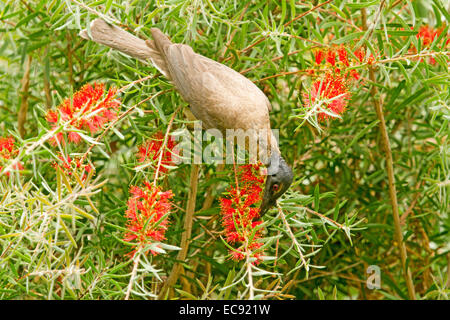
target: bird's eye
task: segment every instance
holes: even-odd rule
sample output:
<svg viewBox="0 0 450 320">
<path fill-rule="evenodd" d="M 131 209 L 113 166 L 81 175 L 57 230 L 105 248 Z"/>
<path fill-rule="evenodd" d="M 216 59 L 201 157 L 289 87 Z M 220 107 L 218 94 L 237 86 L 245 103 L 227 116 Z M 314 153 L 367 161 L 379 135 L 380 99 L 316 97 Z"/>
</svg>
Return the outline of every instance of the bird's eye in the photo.
<svg viewBox="0 0 450 320">
<path fill-rule="evenodd" d="M 279 185 L 278 184 L 274 184 L 272 188 L 274 192 L 275 191 L 278 191 L 279 187 Z"/>
</svg>

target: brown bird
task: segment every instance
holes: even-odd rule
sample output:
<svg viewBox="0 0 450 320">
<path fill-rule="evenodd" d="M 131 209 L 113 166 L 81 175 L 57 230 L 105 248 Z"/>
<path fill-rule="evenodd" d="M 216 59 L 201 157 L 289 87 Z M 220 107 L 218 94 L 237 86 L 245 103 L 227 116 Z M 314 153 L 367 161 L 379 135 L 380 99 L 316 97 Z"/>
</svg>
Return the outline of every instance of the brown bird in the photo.
<svg viewBox="0 0 450 320">
<path fill-rule="evenodd" d="M 227 129 L 241 129 L 259 135 L 253 139 L 259 138 L 259 148 L 268 148 L 268 173 L 260 213 L 265 214 L 269 208 L 275 205 L 277 200 L 291 185 L 293 178 L 292 171 L 280 154 L 277 141 L 270 129 L 269 113 L 271 105 L 267 97 L 253 82 L 234 70 L 222 64 L 194 52 L 189 45 L 172 43 L 168 37 L 155 27 L 151 29 L 153 40 L 143 41 L 118 27 L 109 24 L 101 19 L 95 19 L 90 26 L 90 33 L 84 29 L 80 34 L 83 38 L 91 40 L 115 49 L 145 62 L 149 60 L 165 77 L 171 81 L 184 100 L 189 103 L 190 108 L 195 117 L 200 120 L 205 129 L 215 128 L 225 133 Z"/>
</svg>

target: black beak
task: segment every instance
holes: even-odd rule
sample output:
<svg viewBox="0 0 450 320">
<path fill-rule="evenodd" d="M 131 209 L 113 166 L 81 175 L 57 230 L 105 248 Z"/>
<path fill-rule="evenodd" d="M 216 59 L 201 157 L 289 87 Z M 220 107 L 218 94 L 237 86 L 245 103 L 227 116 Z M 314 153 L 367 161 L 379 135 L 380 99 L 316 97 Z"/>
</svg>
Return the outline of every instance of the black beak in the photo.
<svg viewBox="0 0 450 320">
<path fill-rule="evenodd" d="M 291 169 L 281 157 L 278 153 L 273 153 L 271 159 L 270 165 L 268 168 L 268 174 L 265 185 L 263 197 L 260 208 L 260 216 L 262 216 L 272 207 L 276 205 L 276 200 L 283 194 L 284 194 L 291 184 L 293 180 L 293 173 Z"/>
<path fill-rule="evenodd" d="M 275 205 L 276 201 L 272 201 L 273 196 L 271 190 L 271 176 L 267 176 L 266 182 L 262 201 L 260 207 L 260 216 L 263 216 L 271 207 Z"/>
<path fill-rule="evenodd" d="M 275 205 L 270 203 L 269 202 L 266 198 L 264 198 L 262 203 L 260 207 L 260 216 L 262 216 L 266 214 L 269 209 L 273 206 Z"/>
</svg>

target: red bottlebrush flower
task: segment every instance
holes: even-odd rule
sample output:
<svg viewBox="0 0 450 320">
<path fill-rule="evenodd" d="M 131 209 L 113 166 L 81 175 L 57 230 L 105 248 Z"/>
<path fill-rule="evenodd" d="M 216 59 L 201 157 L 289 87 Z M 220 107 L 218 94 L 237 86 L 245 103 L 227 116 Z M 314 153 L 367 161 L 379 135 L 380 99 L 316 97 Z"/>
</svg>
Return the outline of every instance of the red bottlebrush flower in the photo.
<svg viewBox="0 0 450 320">
<path fill-rule="evenodd" d="M 348 66 L 350 65 L 348 60 L 347 53 L 346 49 L 345 48 L 341 46 L 342 47 L 339 47 L 337 51 L 338 53 L 339 60 L 346 66 Z"/>
<path fill-rule="evenodd" d="M 350 74 L 355 80 L 359 80 L 360 76 L 358 72 L 356 70 L 352 69 L 351 71 L 350 69 Z"/>
<path fill-rule="evenodd" d="M 373 55 L 374 54 L 370 54 L 370 55 L 367 62 L 370 66 L 371 65 L 375 63 L 375 59 Z"/>
<path fill-rule="evenodd" d="M 51 124 L 54 129 L 57 125 L 58 121 L 67 122 L 73 127 L 80 129 L 89 129 L 91 133 L 95 133 L 104 127 L 105 124 L 115 119 L 120 104 L 118 100 L 113 98 L 117 91 L 115 88 L 110 88 L 105 96 L 105 88 L 104 84 L 100 84 L 94 83 L 93 85 L 89 84 L 84 85 L 81 89 L 74 94 L 72 98 L 65 99 L 55 110 L 51 110 L 47 112 L 46 117 L 47 122 Z M 81 142 L 81 136 L 77 133 L 68 129 L 69 133 L 69 142 L 77 143 Z M 50 139 L 53 144 L 57 142 L 64 143 L 63 132 L 60 132 Z"/>
<path fill-rule="evenodd" d="M 165 166 L 173 164 L 173 157 L 175 145 L 175 140 L 170 136 L 163 151 L 162 149 L 164 138 L 164 134 L 161 132 L 156 132 L 152 137 L 152 138 L 145 142 L 138 148 L 138 152 L 137 157 L 139 162 L 144 162 L 148 160 L 154 162 L 154 165 L 157 166 L 161 152 L 163 152 L 161 162 L 160 172 L 166 173 L 168 170 Z"/>
<path fill-rule="evenodd" d="M 422 40 L 422 47 L 426 48 L 430 46 L 437 36 L 438 38 L 445 29 L 445 26 L 436 29 L 426 25 L 420 27 L 416 36 L 417 38 Z M 436 62 L 436 61 L 434 57 L 430 55 L 429 59 L 429 63 L 435 66 Z M 450 42 L 450 39 L 447 34 L 447 37 L 445 37 L 445 44 L 443 44 L 443 47 L 447 47 Z M 414 46 L 410 48 L 410 52 L 413 53 L 417 53 L 417 50 Z M 426 60 L 423 58 L 419 58 L 420 63 Z M 414 30 L 413 26 L 411 29 Z"/>
<path fill-rule="evenodd" d="M 18 150 L 14 147 L 15 139 L 12 137 L 0 137 L 0 172 L 3 168 L 2 164 L 8 162 L 9 159 L 13 158 L 18 154 Z M 11 167 L 15 170 L 22 170 L 24 169 L 23 165 L 19 162 L 14 165 Z M 6 176 L 10 177 L 10 172 L 5 172 Z"/>
<path fill-rule="evenodd" d="M 361 63 L 364 61 L 365 55 L 365 51 L 363 47 L 361 47 L 357 49 L 354 53 L 355 55 Z"/>
<path fill-rule="evenodd" d="M 58 119 L 58 113 L 54 111 L 51 110 L 47 112 L 46 117 L 47 122 L 52 123 L 57 123 Z"/>
<path fill-rule="evenodd" d="M 259 208 L 255 205 L 262 200 L 261 195 L 264 178 L 259 175 L 260 164 L 257 165 L 244 165 L 239 167 L 238 172 L 238 186 L 232 186 L 227 190 L 230 196 L 220 198 L 222 219 L 222 225 L 224 226 L 226 235 L 226 241 L 231 244 L 239 244 L 238 249 L 230 251 L 232 259 L 237 260 L 243 260 L 246 256 L 244 253 L 260 248 L 262 244 L 260 241 L 261 236 L 261 232 L 257 231 L 252 239 L 250 240 L 256 226 L 262 223 L 261 221 L 256 221 L 259 217 Z M 251 256 L 260 260 L 260 256 L 254 252 L 250 252 Z"/>
<path fill-rule="evenodd" d="M 439 31 L 428 26 L 421 26 L 416 36 L 419 40 L 420 37 L 424 46 L 428 46 L 435 40 L 433 39 L 441 33 Z"/>
<path fill-rule="evenodd" d="M 76 132 L 69 132 L 68 137 L 68 139 L 69 141 L 77 144 L 81 142 L 81 136 Z"/>
<path fill-rule="evenodd" d="M 317 100 L 332 100 L 327 102 L 322 103 L 321 107 L 325 108 L 338 115 L 343 113 L 352 94 L 349 92 L 344 78 L 338 74 L 333 74 L 327 73 L 324 79 L 319 79 L 313 83 L 313 86 L 310 92 L 310 96 L 306 93 L 302 94 L 307 108 L 312 108 Z M 319 120 L 330 118 L 330 115 L 324 112 L 319 112 L 318 115 Z"/>
<path fill-rule="evenodd" d="M 323 60 L 325 56 L 324 52 L 320 49 L 315 52 L 315 60 L 316 64 L 320 65 Z"/>
<path fill-rule="evenodd" d="M 333 66 L 335 66 L 336 62 L 336 55 L 334 51 L 335 50 L 328 50 L 326 54 L 326 61 L 332 65 Z"/>
<path fill-rule="evenodd" d="M 4 158 L 9 159 L 9 157 L 13 150 L 15 141 L 13 137 L 6 138 L 4 137 L 0 137 L 0 156 L 2 156 Z"/>
<path fill-rule="evenodd" d="M 245 254 L 238 250 L 235 251 L 233 250 L 231 251 L 230 252 L 232 261 L 233 260 L 237 261 L 244 260 L 245 258 Z"/>
<path fill-rule="evenodd" d="M 173 197 L 172 191 L 162 192 L 158 186 L 145 182 L 143 187 L 132 186 L 130 189 L 131 196 L 128 201 L 128 208 L 125 213 L 126 218 L 128 219 L 127 226 L 128 231 L 125 235 L 124 240 L 129 242 L 136 241 L 136 246 L 143 247 L 154 242 L 159 242 L 165 239 L 165 233 L 168 227 L 169 221 L 167 216 L 171 209 L 172 203 L 168 200 Z M 155 250 L 150 250 L 153 255 L 157 254 Z M 129 254 L 134 254 L 134 250 Z"/>
<path fill-rule="evenodd" d="M 59 161 L 52 162 L 52 166 L 56 169 L 57 167 L 67 175 L 72 177 L 75 172 L 81 179 L 81 180 L 85 180 L 90 172 L 96 169 L 90 164 L 83 164 L 80 158 L 72 159 L 69 155 L 65 156 L 61 154 L 58 155 Z"/>
</svg>

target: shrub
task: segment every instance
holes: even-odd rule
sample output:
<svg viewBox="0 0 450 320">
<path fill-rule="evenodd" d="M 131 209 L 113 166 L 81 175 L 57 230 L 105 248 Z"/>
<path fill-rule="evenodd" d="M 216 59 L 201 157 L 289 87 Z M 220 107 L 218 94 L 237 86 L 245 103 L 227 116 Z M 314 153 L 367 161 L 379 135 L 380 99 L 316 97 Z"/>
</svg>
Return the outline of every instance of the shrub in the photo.
<svg viewBox="0 0 450 320">
<path fill-rule="evenodd" d="M 150 298 L 255 299 L 448 299 L 448 187 L 449 15 L 442 1 L 318 1 L 302 3 L 291 1 L 145 1 L 9 1 L 0 3 L 0 249 L 0 299 L 145 299 Z M 176 140 L 193 125 L 185 102 L 155 67 L 78 36 L 96 18 L 101 18 L 144 39 L 150 39 L 150 27 L 159 27 L 176 42 L 189 44 L 200 54 L 223 63 L 244 74 L 265 92 L 272 104 L 271 126 L 280 132 L 280 149 L 295 174 L 295 182 L 274 208 L 261 218 L 257 210 L 263 178 L 253 166 L 225 165 L 218 163 L 188 164 L 174 159 Z M 374 266 L 380 271 L 380 288 L 365 285 Z"/>
</svg>

